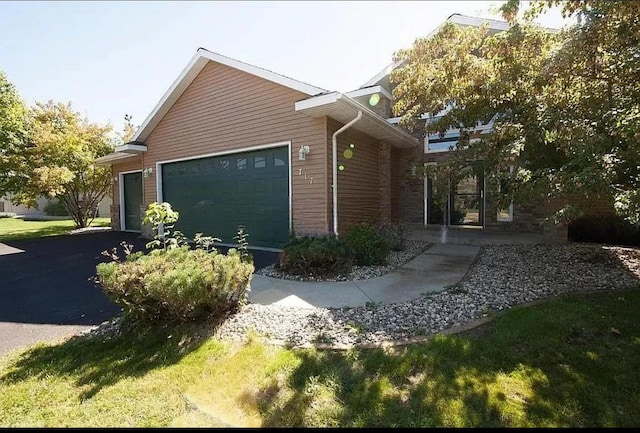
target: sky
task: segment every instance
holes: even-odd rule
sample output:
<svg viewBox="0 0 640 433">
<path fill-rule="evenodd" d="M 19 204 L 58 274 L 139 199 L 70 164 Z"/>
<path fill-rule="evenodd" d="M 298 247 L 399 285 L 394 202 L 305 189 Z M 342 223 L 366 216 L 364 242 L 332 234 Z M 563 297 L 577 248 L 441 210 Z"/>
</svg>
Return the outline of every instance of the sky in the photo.
<svg viewBox="0 0 640 433">
<path fill-rule="evenodd" d="M 27 103 L 51 100 L 73 103 L 73 107 L 94 122 L 111 123 L 117 131 L 123 128 L 125 113 L 133 115 L 133 125 L 140 125 L 200 47 L 327 89 L 345 92 L 359 87 L 387 66 L 398 49 L 410 47 L 415 39 L 426 35 L 454 13 L 499 18 L 489 10 L 498 8 L 502 1 L 340 2 L 336 1 L 320 2 L 238 2 L 150 2 L 4 2 L 0 3 L 0 70 L 4 71 Z M 562 27 L 563 21 L 558 11 L 552 11 L 538 21 L 547 27 Z"/>
</svg>

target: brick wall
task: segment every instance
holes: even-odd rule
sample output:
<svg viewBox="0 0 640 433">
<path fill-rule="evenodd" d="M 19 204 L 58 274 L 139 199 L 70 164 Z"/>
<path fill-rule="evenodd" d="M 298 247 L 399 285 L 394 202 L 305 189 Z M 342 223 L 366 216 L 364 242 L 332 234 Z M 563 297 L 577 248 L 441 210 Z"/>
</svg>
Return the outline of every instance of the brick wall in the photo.
<svg viewBox="0 0 640 433">
<path fill-rule="evenodd" d="M 391 147 L 389 143 L 381 142 L 379 146 L 379 175 L 380 187 L 379 185 L 380 193 L 380 219 L 384 221 L 389 221 L 392 219 L 391 200 Z"/>
<path fill-rule="evenodd" d="M 120 208 L 119 204 L 114 204 L 110 205 L 110 216 L 111 220 L 110 223 L 112 230 L 116 230 L 117 231 L 121 230 L 120 223 Z"/>
</svg>

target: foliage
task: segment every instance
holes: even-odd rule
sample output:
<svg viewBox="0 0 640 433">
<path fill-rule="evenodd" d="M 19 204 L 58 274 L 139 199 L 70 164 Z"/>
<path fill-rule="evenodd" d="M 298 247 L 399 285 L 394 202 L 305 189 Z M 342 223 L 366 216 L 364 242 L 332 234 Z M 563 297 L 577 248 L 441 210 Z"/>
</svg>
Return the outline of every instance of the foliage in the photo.
<svg viewBox="0 0 640 433">
<path fill-rule="evenodd" d="M 396 223 L 388 221 L 377 224 L 376 228 L 381 237 L 383 238 L 391 250 L 396 251 L 400 251 L 404 249 L 404 226 L 400 223 Z"/>
<path fill-rule="evenodd" d="M 253 258 L 248 249 L 249 244 L 248 243 L 248 234 L 244 226 L 240 225 L 238 228 L 237 235 L 233 238 L 238 242 L 237 250 L 243 262 L 253 263 Z"/>
<path fill-rule="evenodd" d="M 351 268 L 353 260 L 351 252 L 345 242 L 341 239 L 333 237 L 292 237 L 284 247 L 277 266 L 280 269 L 290 274 L 306 276 L 331 276 L 347 274 Z"/>
<path fill-rule="evenodd" d="M 56 198 L 62 202 L 75 222 L 77 227 L 87 227 L 95 217 L 98 204 L 109 192 L 111 187 L 111 170 L 107 167 L 97 167 L 94 163 L 96 158 L 110 153 L 113 149 L 109 135 L 112 127 L 91 123 L 72 109 L 71 104 L 55 103 L 51 101 L 45 104 L 38 103 L 31 109 L 28 140 L 20 153 L 9 162 L 16 174 L 15 179 L 3 192 L 13 194 L 12 200 L 16 203 L 34 207 L 39 197 Z"/>
<path fill-rule="evenodd" d="M 459 145 L 449 160 L 427 169 L 451 175 L 453 183 L 460 179 L 469 160 L 483 161 L 484 170 L 500 172 L 514 166 L 513 172 L 507 175 L 508 191 L 500 194 L 499 207 L 505 207 L 512 201 L 566 199 L 576 194 L 609 194 L 615 197 L 618 211 L 634 222 L 640 220 L 640 148 L 640 89 L 637 85 L 640 75 L 640 57 L 637 50 L 640 40 L 640 3 L 620 1 L 558 1 L 537 2 L 519 19 L 519 1 L 511 0 L 502 7 L 503 14 L 510 22 L 510 29 L 491 35 L 486 27 L 459 27 L 449 23 L 430 39 L 418 39 L 412 48 L 398 52 L 395 59 L 404 63 L 392 73 L 396 115 L 402 115 L 401 124 L 416 131 L 442 133 L 450 127 L 461 128 Z M 558 32 L 550 32 L 536 25 L 532 19 L 546 9 L 559 4 L 566 15 L 579 18 L 575 24 Z M 480 135 L 475 131 L 479 120 L 488 121 L 493 118 L 494 127 L 491 133 Z M 419 117 L 426 112 L 434 118 L 425 125 Z"/>
<path fill-rule="evenodd" d="M 49 200 L 42 210 L 48 215 L 53 216 L 68 216 L 69 214 L 67 210 L 62 202 L 58 200 Z"/>
<path fill-rule="evenodd" d="M 214 253 L 218 251 L 213 245 L 217 242 L 221 242 L 220 238 L 215 238 L 211 236 L 206 236 L 201 233 L 196 233 L 194 239 L 195 244 L 197 249 L 201 249 L 207 252 L 212 252 Z M 147 244 L 148 249 L 149 248 L 149 244 Z"/>
<path fill-rule="evenodd" d="M 640 246 L 640 226 L 633 224 L 617 215 L 585 215 L 572 221 L 568 227 L 568 236 L 572 241 L 583 242 L 591 242 L 618 245 Z"/>
<path fill-rule="evenodd" d="M 8 81 L 6 75 L 0 70 L 0 198 L 16 190 L 27 174 L 24 157 L 27 146 L 28 124 L 28 109 L 13 85 Z"/>
<path fill-rule="evenodd" d="M 179 218 L 179 212 L 172 209 L 171 203 L 163 202 L 159 204 L 156 201 L 148 205 L 142 223 L 151 225 L 154 235 L 154 240 L 147 243 L 146 248 L 161 248 L 168 250 L 188 245 L 186 238 L 180 231 L 171 231 Z M 202 234 L 200 234 L 200 245 L 209 247 L 216 238 L 202 238 Z"/>
<path fill-rule="evenodd" d="M 98 264 L 97 269 L 98 279 L 108 297 L 134 319 L 149 321 L 168 320 L 183 321 L 199 318 L 207 315 L 219 318 L 235 310 L 246 301 L 251 277 L 254 269 L 252 264 L 244 263 L 238 254 L 232 251 L 227 255 L 211 253 L 201 249 L 190 250 L 186 245 L 167 249 L 156 249 L 145 255 L 138 253 L 128 255 L 126 260 L 122 262 L 115 261 Z"/>
<path fill-rule="evenodd" d="M 118 133 L 119 142 L 123 143 L 129 143 L 132 139 L 135 134 L 137 128 L 132 123 L 133 116 L 125 113 L 124 118 L 124 125 L 122 133 Z"/>
<path fill-rule="evenodd" d="M 345 243 L 353 252 L 355 264 L 364 266 L 371 265 L 378 265 L 385 264 L 389 251 L 389 245 L 385 239 L 374 227 L 367 223 L 361 223 L 352 226 L 347 229 L 344 236 Z"/>
</svg>

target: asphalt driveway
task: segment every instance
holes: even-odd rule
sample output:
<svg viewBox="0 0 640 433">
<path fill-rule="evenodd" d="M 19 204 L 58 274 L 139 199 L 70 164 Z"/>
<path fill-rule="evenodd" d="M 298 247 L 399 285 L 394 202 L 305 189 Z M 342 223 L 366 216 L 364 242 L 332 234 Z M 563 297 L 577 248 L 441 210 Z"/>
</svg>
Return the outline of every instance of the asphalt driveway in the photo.
<svg viewBox="0 0 640 433">
<path fill-rule="evenodd" d="M 105 231 L 107 232 L 60 236 L 0 243 L 0 356 L 11 350 L 40 341 L 62 337 L 82 330 L 105 321 L 120 312 L 120 308 L 110 302 L 93 280 L 96 264 L 110 259 L 101 255 L 102 251 L 118 246 L 123 241 L 134 245 L 134 252 L 143 249 L 147 241 L 134 233 Z M 253 250 L 256 268 L 263 267 L 277 260 L 277 253 Z"/>
</svg>

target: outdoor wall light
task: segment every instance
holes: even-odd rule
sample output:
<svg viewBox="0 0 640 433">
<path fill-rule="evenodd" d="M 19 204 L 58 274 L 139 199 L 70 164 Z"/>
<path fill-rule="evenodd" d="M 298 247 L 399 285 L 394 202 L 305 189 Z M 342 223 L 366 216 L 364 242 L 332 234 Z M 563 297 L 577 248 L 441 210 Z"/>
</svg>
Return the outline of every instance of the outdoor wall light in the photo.
<svg viewBox="0 0 640 433">
<path fill-rule="evenodd" d="M 144 168 L 142 172 L 144 178 L 150 177 L 149 176 L 153 171 L 153 169 L 151 168 Z"/>
<path fill-rule="evenodd" d="M 310 152 L 310 147 L 307 145 L 302 145 L 299 151 L 299 160 L 303 161 L 306 159 L 306 155 Z"/>
</svg>

